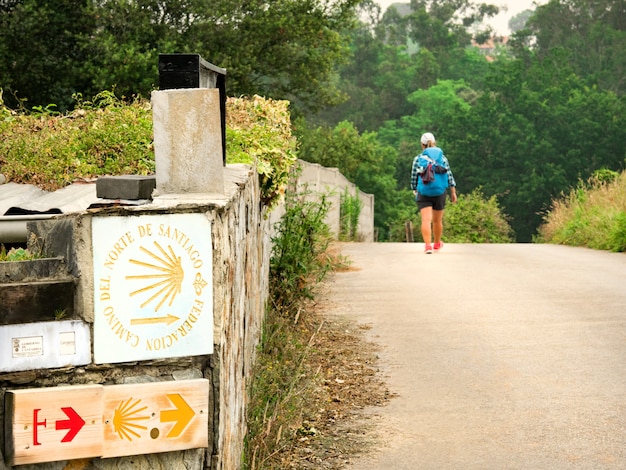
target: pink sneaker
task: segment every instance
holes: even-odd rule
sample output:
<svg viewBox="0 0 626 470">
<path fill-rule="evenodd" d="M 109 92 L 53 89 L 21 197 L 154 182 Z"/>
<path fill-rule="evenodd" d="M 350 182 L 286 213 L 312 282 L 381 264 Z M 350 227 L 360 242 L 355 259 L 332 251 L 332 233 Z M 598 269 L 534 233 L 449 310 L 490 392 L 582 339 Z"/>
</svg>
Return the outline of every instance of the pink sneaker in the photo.
<svg viewBox="0 0 626 470">
<path fill-rule="evenodd" d="M 427 254 L 432 254 L 433 252 L 433 248 L 431 244 L 425 244 L 425 248 L 424 253 Z"/>
<path fill-rule="evenodd" d="M 444 243 L 442 242 L 437 242 L 439 243 L 435 243 L 433 247 L 435 251 L 439 251 L 442 247 L 443 248 Z"/>
</svg>

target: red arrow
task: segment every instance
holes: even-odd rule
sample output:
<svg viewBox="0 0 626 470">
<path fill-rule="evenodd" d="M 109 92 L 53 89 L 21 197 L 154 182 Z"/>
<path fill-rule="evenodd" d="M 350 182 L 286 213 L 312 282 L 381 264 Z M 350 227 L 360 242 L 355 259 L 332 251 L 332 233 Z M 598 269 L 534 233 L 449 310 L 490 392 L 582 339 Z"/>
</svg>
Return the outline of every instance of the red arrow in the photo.
<svg viewBox="0 0 626 470">
<path fill-rule="evenodd" d="M 66 415 L 69 419 L 56 421 L 56 430 L 60 430 L 67 429 L 68 431 L 64 438 L 60 442 L 71 442 L 78 433 L 81 430 L 85 423 L 81 416 L 76 413 L 71 407 L 61 407 L 62 410 Z"/>
</svg>

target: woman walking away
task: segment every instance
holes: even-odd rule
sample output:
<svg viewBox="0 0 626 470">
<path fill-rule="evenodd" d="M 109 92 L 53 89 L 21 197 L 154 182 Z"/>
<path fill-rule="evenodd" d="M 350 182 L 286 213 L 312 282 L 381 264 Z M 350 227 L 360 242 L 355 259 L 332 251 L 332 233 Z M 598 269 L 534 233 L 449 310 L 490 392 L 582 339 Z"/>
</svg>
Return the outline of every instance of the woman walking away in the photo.
<svg viewBox="0 0 626 470">
<path fill-rule="evenodd" d="M 421 215 L 421 231 L 425 246 L 425 253 L 430 254 L 441 249 L 444 245 L 441 239 L 443 231 L 443 217 L 446 201 L 446 190 L 450 187 L 450 195 L 452 203 L 456 203 L 457 199 L 456 190 L 456 184 L 449 163 L 442 150 L 436 146 L 435 138 L 432 133 L 426 132 L 421 137 L 422 153 L 415 158 L 412 165 L 411 186 L 416 196 L 417 206 Z"/>
</svg>

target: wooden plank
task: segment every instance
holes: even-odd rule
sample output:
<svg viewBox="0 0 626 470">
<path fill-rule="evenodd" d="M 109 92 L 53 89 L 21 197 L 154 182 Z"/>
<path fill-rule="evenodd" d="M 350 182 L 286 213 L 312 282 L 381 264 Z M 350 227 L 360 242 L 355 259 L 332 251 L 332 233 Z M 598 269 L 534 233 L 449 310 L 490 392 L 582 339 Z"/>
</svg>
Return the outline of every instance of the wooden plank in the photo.
<svg viewBox="0 0 626 470">
<path fill-rule="evenodd" d="M 104 416 L 103 457 L 114 457 L 208 447 L 209 381 L 205 379 L 108 386 L 104 388 Z"/>
<path fill-rule="evenodd" d="M 164 452 L 208 447 L 209 417 L 209 381 L 205 379 L 105 386 L 97 385 L 57 387 L 6 391 L 5 399 L 5 426 L 6 458 L 9 466 L 95 457 L 113 457 Z"/>
<path fill-rule="evenodd" d="M 91 457 L 102 456 L 102 393 L 103 387 L 99 385 L 87 385 L 6 391 L 5 403 L 5 427 L 6 455 L 9 465 L 16 465 Z"/>
</svg>

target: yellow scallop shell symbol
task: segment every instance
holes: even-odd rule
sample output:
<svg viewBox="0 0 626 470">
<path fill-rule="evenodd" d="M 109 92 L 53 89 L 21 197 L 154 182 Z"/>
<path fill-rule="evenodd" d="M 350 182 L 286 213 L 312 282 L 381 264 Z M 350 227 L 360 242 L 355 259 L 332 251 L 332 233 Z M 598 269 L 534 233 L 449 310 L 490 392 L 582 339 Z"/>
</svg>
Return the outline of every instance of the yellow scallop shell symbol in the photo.
<svg viewBox="0 0 626 470">
<path fill-rule="evenodd" d="M 177 295 L 181 293 L 184 273 L 180 257 L 177 257 L 170 244 L 167 251 L 161 247 L 158 242 L 154 241 L 156 248 L 156 252 L 151 251 L 142 246 L 140 250 L 150 258 L 146 261 L 131 259 L 128 262 L 146 268 L 146 273 L 138 275 L 126 276 L 126 280 L 138 280 L 147 281 L 145 287 L 134 291 L 129 295 L 133 296 L 148 292 L 153 292 L 151 296 L 141 304 L 142 308 L 159 298 L 154 310 L 156 312 L 169 300 L 168 306 L 171 307 Z"/>
<path fill-rule="evenodd" d="M 147 405 L 137 409 L 142 399 L 138 399 L 133 402 L 133 397 L 124 402 L 121 402 L 114 412 L 113 423 L 114 430 L 121 439 L 127 439 L 128 441 L 132 441 L 131 435 L 138 438 L 142 436 L 136 431 L 144 431 L 148 428 L 135 422 L 150 419 L 150 415 L 140 415 L 147 409 Z"/>
</svg>

